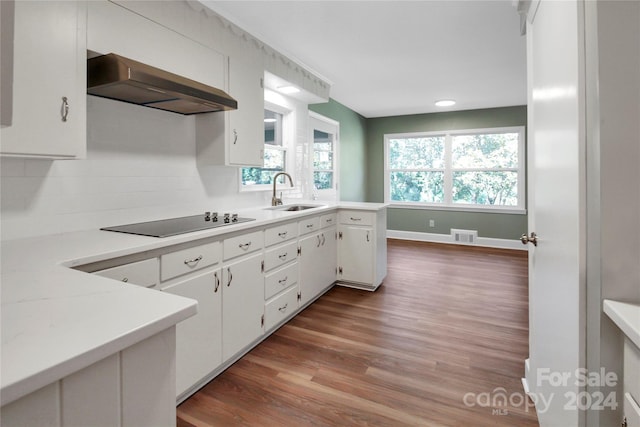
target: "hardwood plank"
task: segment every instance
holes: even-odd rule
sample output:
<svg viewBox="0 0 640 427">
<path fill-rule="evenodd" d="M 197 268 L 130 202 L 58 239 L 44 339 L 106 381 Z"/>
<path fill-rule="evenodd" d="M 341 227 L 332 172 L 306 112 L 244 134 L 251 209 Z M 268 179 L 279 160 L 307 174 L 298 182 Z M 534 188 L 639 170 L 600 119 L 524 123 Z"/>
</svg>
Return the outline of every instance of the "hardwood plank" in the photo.
<svg viewBox="0 0 640 427">
<path fill-rule="evenodd" d="M 535 410 L 530 405 L 520 404 L 493 407 L 474 404 L 474 398 L 482 393 L 494 396 L 499 393 L 520 398 L 524 396 L 520 380 L 528 352 L 528 284 L 526 252 L 395 240 L 388 241 L 388 275 L 383 285 L 374 293 L 336 286 L 177 408 L 179 426 L 354 426 L 365 425 L 388 426 L 538 426 Z"/>
</svg>

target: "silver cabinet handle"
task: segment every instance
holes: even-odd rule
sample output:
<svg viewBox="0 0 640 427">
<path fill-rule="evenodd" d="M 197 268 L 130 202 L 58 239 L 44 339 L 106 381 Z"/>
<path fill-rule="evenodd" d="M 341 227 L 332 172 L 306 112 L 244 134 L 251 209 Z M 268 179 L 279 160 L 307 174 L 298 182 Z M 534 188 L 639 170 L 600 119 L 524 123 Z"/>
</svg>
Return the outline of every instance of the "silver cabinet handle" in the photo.
<svg viewBox="0 0 640 427">
<path fill-rule="evenodd" d="M 286 259 L 286 258 L 288 254 L 288 252 L 283 254 L 282 254 L 277 257 L 282 260 Z"/>
<path fill-rule="evenodd" d="M 308 224 L 307 223 L 306 228 L 310 229 L 313 228 L 313 224 Z"/>
<path fill-rule="evenodd" d="M 233 276 L 231 270 L 229 266 L 227 269 L 227 270 L 229 277 L 228 284 L 227 282 L 227 286 L 228 288 L 231 284 Z"/>
<path fill-rule="evenodd" d="M 287 282 L 288 278 L 288 276 L 284 276 L 286 277 L 278 281 L 279 284 L 282 284 Z"/>
<path fill-rule="evenodd" d="M 370 231 L 367 231 L 366 236 L 366 241 L 368 242 L 370 241 L 369 232 Z"/>
<path fill-rule="evenodd" d="M 128 277 L 124 277 L 121 281 L 125 283 L 127 283 L 129 281 Z"/>
<path fill-rule="evenodd" d="M 281 312 L 285 312 L 288 306 L 288 303 L 287 303 L 283 306 L 278 308 L 279 311 Z"/>
<path fill-rule="evenodd" d="M 317 247 L 320 247 L 321 243 L 320 235 L 318 235 L 316 236 L 318 240 Z"/>
<path fill-rule="evenodd" d="M 326 239 L 324 233 L 322 233 L 322 242 L 321 244 L 323 247 L 326 241 Z"/>
<path fill-rule="evenodd" d="M 246 250 L 249 248 L 252 243 L 251 240 L 250 242 L 242 244 L 237 245 L 241 248 L 241 249 Z"/>
<path fill-rule="evenodd" d="M 201 255 L 198 256 L 198 257 L 188 260 L 184 260 L 184 264 L 187 265 L 192 266 L 189 264 L 195 264 L 202 260 L 203 256 Z"/>
<path fill-rule="evenodd" d="M 217 272 L 214 272 L 215 283 L 214 292 L 215 293 L 217 293 L 219 288 L 220 282 L 220 278 L 218 276 Z"/>
<path fill-rule="evenodd" d="M 288 232 L 286 231 L 284 232 L 282 232 L 278 233 L 278 236 L 282 238 L 286 237 L 286 236 Z"/>
<path fill-rule="evenodd" d="M 350 217 L 350 220 L 353 221 L 361 221 L 362 219 L 363 218 L 358 218 Z"/>
<path fill-rule="evenodd" d="M 235 145 L 237 143 L 238 137 L 238 133 L 236 129 L 233 130 L 234 137 L 233 144 Z"/>
<path fill-rule="evenodd" d="M 61 112 L 61 116 L 62 122 L 67 122 L 67 120 L 69 112 L 69 106 L 68 99 L 65 95 L 65 97 L 62 97 Z"/>
</svg>

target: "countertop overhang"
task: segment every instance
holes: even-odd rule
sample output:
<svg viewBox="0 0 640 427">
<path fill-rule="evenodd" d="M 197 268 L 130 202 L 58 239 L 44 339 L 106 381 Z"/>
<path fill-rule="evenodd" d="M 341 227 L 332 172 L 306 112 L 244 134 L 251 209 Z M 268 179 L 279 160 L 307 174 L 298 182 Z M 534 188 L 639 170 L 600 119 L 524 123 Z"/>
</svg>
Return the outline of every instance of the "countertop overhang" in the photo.
<svg viewBox="0 0 640 427">
<path fill-rule="evenodd" d="M 244 216 L 255 218 L 255 221 L 163 238 L 158 238 L 103 231 L 97 229 L 6 241 L 2 241 L 1 300 L 1 404 L 5 405 L 17 399 L 166 329 L 197 313 L 197 301 L 136 286 L 123 286 L 117 281 L 71 269 L 73 267 L 236 232 L 341 209 L 378 210 L 386 208 L 386 204 L 376 203 L 339 202 L 308 210 L 295 212 L 257 208 L 238 211 Z"/>
<path fill-rule="evenodd" d="M 636 346 L 640 349 L 640 304 L 636 304 L 611 300 L 603 300 L 603 310 L 607 315 Z"/>
</svg>

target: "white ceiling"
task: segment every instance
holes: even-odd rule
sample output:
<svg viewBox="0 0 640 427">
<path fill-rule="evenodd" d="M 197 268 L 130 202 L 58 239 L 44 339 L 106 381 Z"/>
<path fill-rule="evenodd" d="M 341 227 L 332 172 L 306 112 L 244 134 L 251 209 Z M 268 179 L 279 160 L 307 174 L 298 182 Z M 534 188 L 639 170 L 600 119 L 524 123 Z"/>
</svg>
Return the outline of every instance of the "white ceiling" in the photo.
<svg viewBox="0 0 640 427">
<path fill-rule="evenodd" d="M 331 97 L 366 117 L 375 117 L 520 105 L 526 105 L 526 38 L 520 35 L 520 19 L 511 0 L 435 1 L 234 1 L 201 0 L 210 8 L 277 50 L 305 66 L 331 83 Z M 454 107 L 440 108 L 433 106 L 436 100 L 450 98 L 458 101 Z"/>
</svg>

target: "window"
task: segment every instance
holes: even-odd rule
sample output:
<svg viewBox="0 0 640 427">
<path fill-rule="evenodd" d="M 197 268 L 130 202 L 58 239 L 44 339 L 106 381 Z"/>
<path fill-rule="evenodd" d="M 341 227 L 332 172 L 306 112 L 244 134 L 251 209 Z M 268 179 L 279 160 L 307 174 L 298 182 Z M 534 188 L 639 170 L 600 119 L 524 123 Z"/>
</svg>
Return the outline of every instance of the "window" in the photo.
<svg viewBox="0 0 640 427">
<path fill-rule="evenodd" d="M 335 195 L 337 188 L 338 179 L 337 166 L 337 151 L 339 123 L 315 113 L 310 112 L 310 119 L 311 137 L 313 142 L 312 151 L 312 167 L 314 190 L 318 192 L 331 193 Z"/>
<path fill-rule="evenodd" d="M 486 209 L 516 211 L 524 211 L 524 127 L 473 130 L 385 135 L 385 201 L 393 204 L 461 209 Z"/>
<path fill-rule="evenodd" d="M 242 182 L 242 186 L 251 186 L 268 185 L 272 184 L 273 177 L 276 173 L 286 171 L 287 163 L 287 152 L 285 139 L 283 134 L 284 130 L 285 114 L 271 109 L 264 109 L 264 140 L 265 144 L 264 153 L 264 164 L 262 168 L 253 167 L 249 168 L 242 168 L 241 176 Z"/>
</svg>

